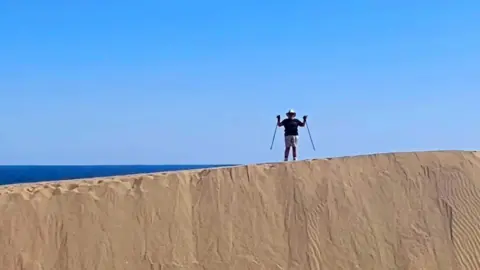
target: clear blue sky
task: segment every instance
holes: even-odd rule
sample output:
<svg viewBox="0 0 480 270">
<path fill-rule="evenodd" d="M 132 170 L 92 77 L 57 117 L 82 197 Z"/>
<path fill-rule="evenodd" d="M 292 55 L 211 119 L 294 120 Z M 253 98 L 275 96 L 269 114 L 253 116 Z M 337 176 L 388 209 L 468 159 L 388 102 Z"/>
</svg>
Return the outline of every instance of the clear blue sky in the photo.
<svg viewBox="0 0 480 270">
<path fill-rule="evenodd" d="M 302 130 L 300 141 L 300 158 L 350 155 L 377 152 L 446 149 L 480 149 L 479 105 L 480 91 L 480 1 L 188 1 L 171 1 L 55 1 L 1 1 L 0 6 L 0 164 L 116 164 L 243 163 L 282 160 L 282 132 L 278 132 L 274 150 L 269 150 L 277 114 L 283 115 L 289 107 L 310 116 L 310 127 L 317 151 L 312 150 L 306 129 Z"/>
</svg>

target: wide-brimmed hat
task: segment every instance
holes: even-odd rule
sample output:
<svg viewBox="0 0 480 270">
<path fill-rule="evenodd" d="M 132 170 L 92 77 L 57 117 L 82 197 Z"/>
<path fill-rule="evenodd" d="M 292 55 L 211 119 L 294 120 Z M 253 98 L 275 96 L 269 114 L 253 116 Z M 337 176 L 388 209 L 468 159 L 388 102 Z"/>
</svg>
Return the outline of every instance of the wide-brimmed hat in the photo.
<svg viewBox="0 0 480 270">
<path fill-rule="evenodd" d="M 296 112 L 292 109 L 291 109 L 286 113 L 287 117 L 289 115 L 296 115 Z"/>
</svg>

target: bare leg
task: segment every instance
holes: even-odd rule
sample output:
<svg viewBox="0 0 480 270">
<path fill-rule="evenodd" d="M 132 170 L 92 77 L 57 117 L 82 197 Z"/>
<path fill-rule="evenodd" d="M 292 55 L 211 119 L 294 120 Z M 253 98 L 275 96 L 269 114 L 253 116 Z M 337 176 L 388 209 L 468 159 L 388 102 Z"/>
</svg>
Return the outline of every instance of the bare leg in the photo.
<svg viewBox="0 0 480 270">
<path fill-rule="evenodd" d="M 287 147 L 285 149 L 284 161 L 288 161 L 289 153 L 290 149 L 291 148 Z"/>
<path fill-rule="evenodd" d="M 297 150 L 295 146 L 293 146 L 292 149 L 293 160 L 297 160 Z"/>
</svg>

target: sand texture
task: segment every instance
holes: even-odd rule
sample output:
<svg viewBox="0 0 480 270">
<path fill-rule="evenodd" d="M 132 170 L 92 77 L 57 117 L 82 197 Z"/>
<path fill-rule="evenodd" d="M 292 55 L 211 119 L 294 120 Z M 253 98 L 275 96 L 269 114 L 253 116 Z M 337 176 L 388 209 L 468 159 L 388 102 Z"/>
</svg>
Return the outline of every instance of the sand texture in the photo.
<svg viewBox="0 0 480 270">
<path fill-rule="evenodd" d="M 376 269 L 380 270 L 401 269 L 480 269 L 480 155 L 475 152 L 445 151 L 431 152 L 384 154 L 307 161 L 243 166 L 190 171 L 84 180 L 6 186 L 0 187 L 0 270 L 108 270 L 239 269 L 295 269 L 299 270 L 318 269 Z"/>
</svg>

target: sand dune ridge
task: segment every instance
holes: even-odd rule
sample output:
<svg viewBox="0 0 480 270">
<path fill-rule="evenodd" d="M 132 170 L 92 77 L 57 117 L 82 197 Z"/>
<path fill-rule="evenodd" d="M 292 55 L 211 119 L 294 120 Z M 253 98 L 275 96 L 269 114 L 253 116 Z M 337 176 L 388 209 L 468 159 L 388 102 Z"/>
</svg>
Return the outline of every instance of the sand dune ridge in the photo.
<svg viewBox="0 0 480 270">
<path fill-rule="evenodd" d="M 480 153 L 468 151 L 438 151 L 436 152 L 392 153 L 281 163 L 252 165 L 189 171 L 6 186 L 0 187 L 0 269 L 71 270 L 82 269 L 279 269 L 379 269 L 480 269 Z"/>
</svg>

